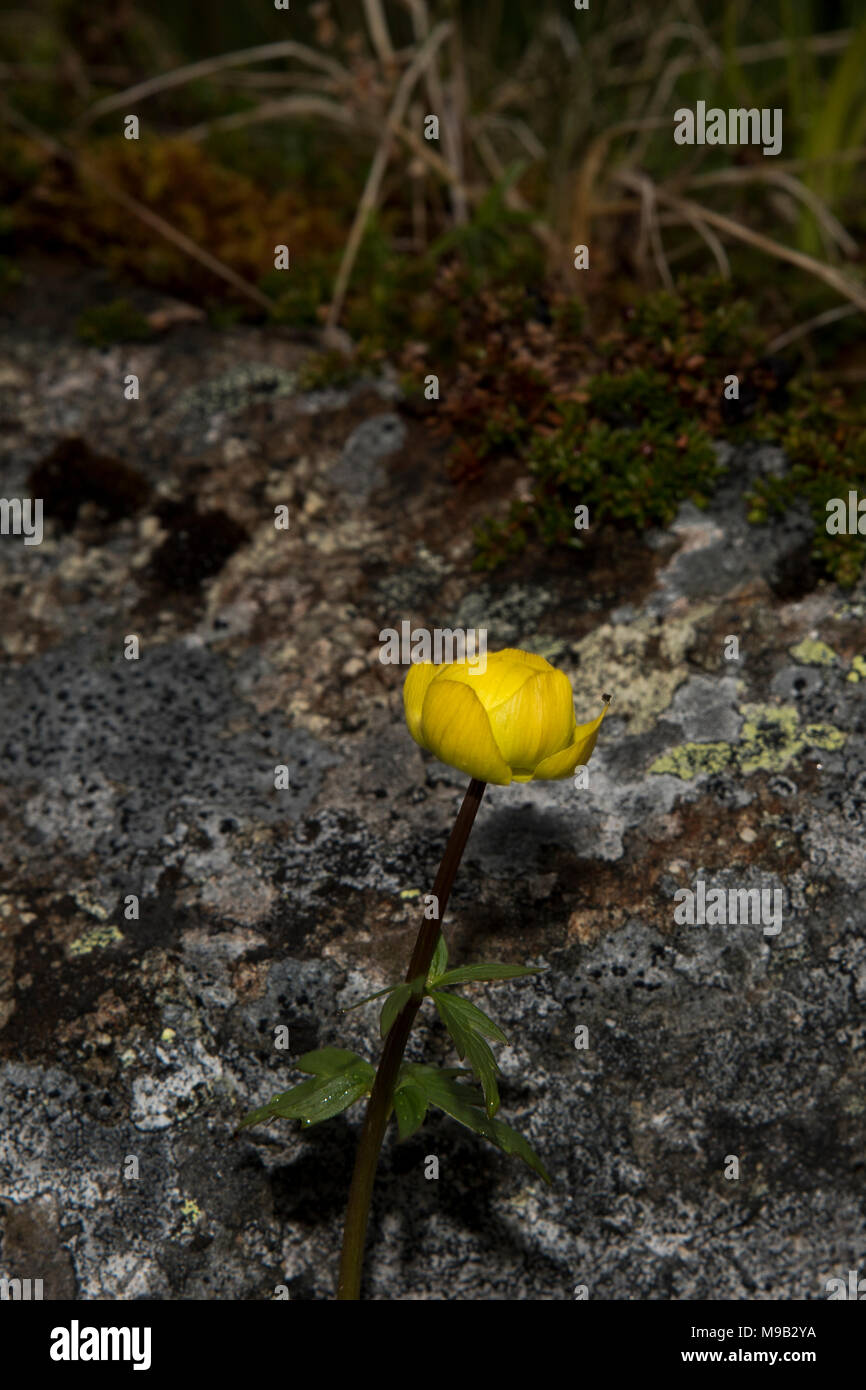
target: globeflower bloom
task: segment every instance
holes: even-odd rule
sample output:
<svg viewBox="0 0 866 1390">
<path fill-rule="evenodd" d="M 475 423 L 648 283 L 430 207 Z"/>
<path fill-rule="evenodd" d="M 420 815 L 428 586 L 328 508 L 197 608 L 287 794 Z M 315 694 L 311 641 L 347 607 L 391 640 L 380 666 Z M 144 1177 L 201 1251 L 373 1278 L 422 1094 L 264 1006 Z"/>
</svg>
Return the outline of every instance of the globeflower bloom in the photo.
<svg viewBox="0 0 866 1390">
<path fill-rule="evenodd" d="M 481 781 L 500 785 L 537 780 L 554 780 L 568 777 L 590 758 L 607 705 L 595 720 L 578 726 L 575 721 L 572 688 L 568 677 L 542 657 L 519 649 L 509 648 L 486 655 L 486 667 L 466 661 L 438 664 L 423 662 L 410 665 L 402 694 L 407 725 L 414 740 L 442 761 Z"/>
</svg>

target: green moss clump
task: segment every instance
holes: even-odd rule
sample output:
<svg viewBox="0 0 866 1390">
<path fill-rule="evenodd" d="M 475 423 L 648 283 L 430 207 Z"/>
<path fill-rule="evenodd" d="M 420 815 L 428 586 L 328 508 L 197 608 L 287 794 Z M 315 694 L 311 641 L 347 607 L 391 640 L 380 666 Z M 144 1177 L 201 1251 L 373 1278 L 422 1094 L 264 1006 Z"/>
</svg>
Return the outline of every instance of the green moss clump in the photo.
<svg viewBox="0 0 866 1390">
<path fill-rule="evenodd" d="M 106 304 L 93 306 L 82 313 L 76 323 L 76 335 L 84 342 L 96 347 L 105 347 L 116 343 L 148 341 L 153 335 L 153 330 L 146 317 L 124 298 L 117 298 Z"/>
<path fill-rule="evenodd" d="M 791 405 L 785 412 L 769 415 L 760 423 L 760 435 L 777 441 L 791 462 L 785 475 L 758 480 L 748 500 L 750 521 L 763 524 L 772 515 L 782 515 L 801 498 L 807 502 L 815 527 L 813 554 L 842 588 L 854 587 L 866 563 L 866 537 L 859 535 L 838 535 L 827 533 L 827 503 L 834 498 L 847 499 L 849 490 L 859 490 L 859 495 L 866 495 L 866 425 L 861 409 L 847 404 L 841 391 L 818 391 L 814 386 L 794 384 L 791 389 Z"/>
<path fill-rule="evenodd" d="M 528 450 L 529 468 L 535 480 L 532 503 L 515 504 L 505 523 L 488 522 L 476 531 L 477 569 L 491 569 L 523 548 L 532 529 L 545 545 L 581 545 L 580 531 L 575 530 L 574 506 L 586 505 L 591 525 L 604 521 L 624 522 L 639 529 L 672 521 L 681 502 L 688 498 L 703 507 L 721 470 L 710 437 L 698 423 L 684 420 L 682 409 L 663 374 L 638 368 L 621 379 L 603 372 L 590 383 L 587 403 L 570 404 L 563 412 L 561 425 L 554 432 L 535 433 Z"/>
</svg>

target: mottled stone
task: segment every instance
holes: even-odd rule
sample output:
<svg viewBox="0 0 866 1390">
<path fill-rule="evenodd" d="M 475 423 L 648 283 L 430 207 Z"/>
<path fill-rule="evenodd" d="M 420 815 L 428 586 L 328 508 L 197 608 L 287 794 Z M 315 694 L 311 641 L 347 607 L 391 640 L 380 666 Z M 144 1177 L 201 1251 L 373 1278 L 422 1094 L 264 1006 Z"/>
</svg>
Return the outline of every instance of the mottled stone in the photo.
<svg viewBox="0 0 866 1390">
<path fill-rule="evenodd" d="M 300 1079 L 292 1064 L 304 1051 L 332 1044 L 379 1056 L 378 1002 L 351 1006 L 401 976 L 466 779 L 414 745 L 402 723 L 402 669 L 377 661 L 378 631 L 401 623 L 488 629 L 489 646 L 528 645 L 571 676 L 580 720 L 614 694 L 584 786 L 572 780 L 487 789 L 444 920 L 453 964 L 494 957 L 541 967 L 530 979 L 465 989 L 503 1025 L 501 1117 L 529 1136 L 555 1180 L 552 1188 L 439 1112 L 403 1145 L 389 1132 L 375 1191 L 364 1290 L 369 1299 L 571 1300 L 577 1283 L 601 1299 L 814 1299 L 855 1261 L 862 1226 L 866 853 L 866 591 L 812 590 L 803 557 L 812 525 L 797 512 L 756 529 L 746 522 L 741 496 L 755 478 L 785 468 L 778 449 L 723 449 L 730 472 L 705 513 L 691 507 L 643 539 L 640 587 L 603 601 L 588 570 L 553 564 L 482 578 L 471 569 L 471 529 L 497 499 L 456 492 L 387 377 L 360 390 L 296 392 L 303 349 L 268 330 L 186 327 L 128 353 L 84 348 L 56 309 L 53 325 L 0 325 L 0 403 L 11 424 L 0 446 L 8 496 L 72 433 L 142 478 L 143 510 L 93 512 L 92 497 L 47 520 L 42 547 L 0 546 L 0 723 L 4 778 L 0 791 L 0 1265 L 5 1274 L 46 1279 L 46 1297 L 264 1299 L 285 1282 L 294 1301 L 331 1299 L 361 1106 L 305 1131 L 283 1120 L 235 1134 L 241 1116 Z M 151 584 L 153 555 L 172 533 L 171 506 L 183 499 L 184 517 L 224 515 L 244 533 L 190 588 Z M 782 928 L 678 924 L 675 895 L 702 880 L 710 889 L 780 891 Z M 455 1052 L 428 1002 L 408 1055 L 453 1065 Z M 147 405 L 119 411 L 115 384 L 126 369 L 149 378 Z M 275 532 L 273 506 L 290 505 L 291 528 Z M 123 659 L 127 634 L 140 635 L 139 661 Z M 741 636 L 739 661 L 722 656 L 729 633 Z M 740 1180 L 724 1177 L 728 1154 L 741 1157 Z M 438 1183 L 423 1177 L 428 1154 L 440 1160 Z"/>
</svg>

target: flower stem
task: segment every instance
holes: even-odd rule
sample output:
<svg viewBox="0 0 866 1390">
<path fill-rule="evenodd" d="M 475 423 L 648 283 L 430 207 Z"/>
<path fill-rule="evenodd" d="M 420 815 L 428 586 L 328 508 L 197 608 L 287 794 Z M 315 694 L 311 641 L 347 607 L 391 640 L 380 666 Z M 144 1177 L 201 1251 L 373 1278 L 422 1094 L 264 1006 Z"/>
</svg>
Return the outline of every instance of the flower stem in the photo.
<svg viewBox="0 0 866 1390">
<path fill-rule="evenodd" d="M 423 997 L 413 994 L 393 1023 L 387 1035 L 369 1101 L 361 1134 L 349 1196 L 344 1232 L 337 1300 L 359 1300 L 362 1265 L 367 1224 L 379 1154 L 392 1107 L 394 1090 L 407 1041 Z M 487 784 L 474 778 L 470 782 L 449 839 L 434 882 L 433 893 L 438 901 L 438 916 L 422 921 L 405 979 L 408 983 L 419 978 L 426 979 L 441 931 L 440 924 L 475 817 Z"/>
</svg>

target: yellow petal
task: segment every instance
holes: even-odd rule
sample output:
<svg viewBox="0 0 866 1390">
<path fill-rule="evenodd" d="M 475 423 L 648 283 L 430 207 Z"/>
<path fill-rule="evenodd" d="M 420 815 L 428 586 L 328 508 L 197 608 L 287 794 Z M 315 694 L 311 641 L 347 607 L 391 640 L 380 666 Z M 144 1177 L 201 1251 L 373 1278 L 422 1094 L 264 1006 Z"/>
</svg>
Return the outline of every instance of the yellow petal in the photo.
<svg viewBox="0 0 866 1390">
<path fill-rule="evenodd" d="M 542 760 L 535 768 L 534 780 L 555 780 L 570 776 L 578 766 L 588 762 L 594 748 L 601 723 L 607 712 L 608 706 L 606 705 L 601 714 L 593 721 L 576 727 L 573 741 L 568 747 Z"/>
<path fill-rule="evenodd" d="M 477 779 L 500 785 L 509 785 L 512 779 L 510 769 L 499 753 L 484 708 L 470 687 L 456 681 L 443 679 L 430 681 L 424 698 L 420 742 L 441 760 Z"/>
<path fill-rule="evenodd" d="M 441 679 L 465 684 L 476 694 L 484 707 L 489 711 L 509 699 L 538 672 L 536 667 L 518 658 L 528 654 L 506 651 L 487 654 L 485 669 L 481 670 L 481 663 L 475 664 L 467 662 L 448 664 L 440 667 Z"/>
<path fill-rule="evenodd" d="M 549 671 L 555 669 L 544 657 L 527 651 L 523 649 L 507 648 L 493 654 L 496 658 L 525 664 L 535 671 Z"/>
<path fill-rule="evenodd" d="M 503 757 L 515 772 L 531 772 L 540 761 L 565 748 L 573 741 L 575 726 L 572 688 L 567 676 L 553 667 L 543 672 L 536 671 L 511 697 L 488 711 L 494 738 Z"/>
<path fill-rule="evenodd" d="M 403 686 L 403 699 L 406 722 L 413 739 L 425 748 L 421 734 L 422 710 L 425 695 L 430 684 L 441 667 L 428 662 L 410 664 Z"/>
</svg>

